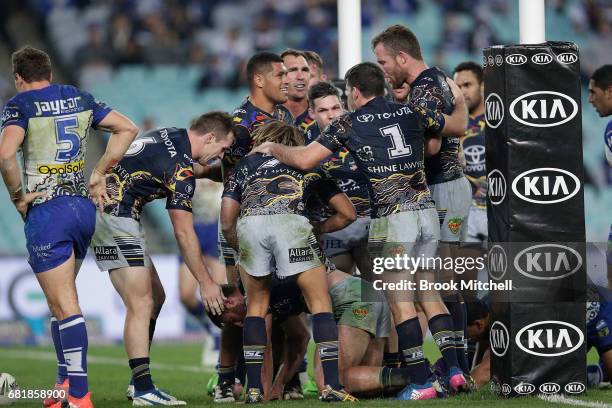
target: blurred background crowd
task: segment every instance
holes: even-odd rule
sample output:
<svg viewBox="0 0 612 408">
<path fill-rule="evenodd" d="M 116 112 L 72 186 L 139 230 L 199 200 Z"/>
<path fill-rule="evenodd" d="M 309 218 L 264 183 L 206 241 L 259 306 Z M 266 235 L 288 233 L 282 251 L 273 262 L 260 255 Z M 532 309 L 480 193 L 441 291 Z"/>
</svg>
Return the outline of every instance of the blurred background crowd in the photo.
<svg viewBox="0 0 612 408">
<path fill-rule="evenodd" d="M 76 84 L 91 92 L 99 99 L 127 114 L 144 130 L 159 126 L 186 126 L 190 118 L 207 110 L 218 109 L 232 111 L 246 94 L 244 68 L 246 61 L 254 51 L 263 50 L 281 51 L 287 47 L 314 50 L 324 58 L 326 74 L 337 78 L 337 12 L 335 0 L 2 0 L 0 4 L 0 100 L 4 101 L 14 94 L 10 64 L 10 52 L 27 43 L 49 51 L 54 60 L 56 81 Z M 482 61 L 482 47 L 495 44 L 518 43 L 518 0 L 362 0 L 363 39 L 361 44 L 364 60 L 374 60 L 369 44 L 371 37 L 389 24 L 400 23 L 409 26 L 420 38 L 426 63 L 441 66 L 449 75 L 457 63 L 465 60 Z M 579 45 L 581 54 L 585 173 L 588 184 L 586 194 L 588 240 L 605 242 L 609 226 L 609 208 L 612 203 L 612 174 L 604 163 L 602 141 L 605 123 L 586 101 L 588 78 L 595 68 L 610 61 L 612 53 L 612 2 L 605 0 L 547 0 L 547 39 L 572 41 Z M 25 253 L 21 221 L 7 199 L 3 195 L 0 199 L 0 226 L 10 233 L 0 237 L 0 255 L 19 255 Z M 174 243 L 162 202 L 152 206 L 145 220 L 157 233 L 150 233 L 152 248 L 158 252 L 172 252 Z M 91 149 L 100 149 L 102 142 L 91 142 Z"/>
</svg>

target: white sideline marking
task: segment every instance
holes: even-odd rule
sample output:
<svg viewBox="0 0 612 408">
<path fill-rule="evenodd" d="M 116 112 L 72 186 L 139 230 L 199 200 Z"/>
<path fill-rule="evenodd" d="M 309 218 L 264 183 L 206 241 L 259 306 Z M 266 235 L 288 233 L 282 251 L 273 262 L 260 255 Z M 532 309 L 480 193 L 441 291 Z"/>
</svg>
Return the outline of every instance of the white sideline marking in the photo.
<svg viewBox="0 0 612 408">
<path fill-rule="evenodd" d="M 7 350 L 0 350 L 0 357 L 5 358 L 19 359 L 40 360 L 57 362 L 57 358 L 55 352 L 36 351 L 16 350 L 11 351 Z M 176 370 L 197 373 L 209 372 L 213 370 L 197 366 L 177 365 L 161 363 L 151 363 L 151 369 L 168 370 Z M 89 355 L 87 357 L 88 363 L 105 364 L 103 365 L 127 366 L 127 358 L 120 358 Z"/>
<path fill-rule="evenodd" d="M 544 395 L 540 395 L 538 398 L 545 401 L 553 403 L 557 403 L 575 406 L 589 407 L 594 408 L 612 408 L 612 405 L 597 401 L 586 401 L 580 400 L 573 398 L 569 398 L 559 395 L 554 395 L 548 396 Z"/>
</svg>

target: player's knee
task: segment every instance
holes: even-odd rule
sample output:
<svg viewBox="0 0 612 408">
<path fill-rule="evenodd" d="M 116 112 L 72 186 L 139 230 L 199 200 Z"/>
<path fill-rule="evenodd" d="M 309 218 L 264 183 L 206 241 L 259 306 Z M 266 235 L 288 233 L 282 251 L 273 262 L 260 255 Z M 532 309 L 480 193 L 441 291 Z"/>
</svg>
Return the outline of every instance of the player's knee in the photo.
<svg viewBox="0 0 612 408">
<path fill-rule="evenodd" d="M 150 317 L 153 313 L 155 303 L 152 295 L 150 293 L 139 296 L 132 296 L 127 300 L 125 305 L 127 309 L 127 313 L 133 315 L 141 317 Z"/>
</svg>

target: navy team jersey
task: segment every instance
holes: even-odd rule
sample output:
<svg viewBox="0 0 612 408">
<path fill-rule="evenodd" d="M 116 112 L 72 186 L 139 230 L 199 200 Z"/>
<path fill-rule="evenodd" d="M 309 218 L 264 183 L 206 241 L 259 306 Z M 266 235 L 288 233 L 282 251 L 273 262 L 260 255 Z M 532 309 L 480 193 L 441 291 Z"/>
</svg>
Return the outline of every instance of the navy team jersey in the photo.
<svg viewBox="0 0 612 408">
<path fill-rule="evenodd" d="M 358 217 L 369 217 L 371 213 L 370 203 L 366 177 L 358 169 L 356 163 L 346 147 L 343 147 L 321 162 L 317 169 L 326 178 L 334 179 L 340 190 L 346 194 L 354 206 Z M 308 127 L 305 137 L 307 144 L 311 143 L 315 134 L 317 138 L 320 134 L 319 127 L 314 121 L 314 124 Z M 319 219 L 328 218 L 334 212 L 325 206 L 318 209 L 319 214 L 326 214 L 326 216 L 320 215 Z"/>
<path fill-rule="evenodd" d="M 612 166 L 612 120 L 610 121 L 609 121 L 605 131 L 604 139 L 605 143 L 605 153 L 607 161 L 610 166 Z"/>
<path fill-rule="evenodd" d="M 443 115 L 422 107 L 413 105 L 403 105 L 388 101 L 382 96 L 373 99 L 359 109 L 335 119 L 322 133 L 317 142 L 334 152 L 346 147 L 354 159 L 357 167 L 365 176 L 368 181 L 369 194 L 372 210 L 371 218 L 377 218 L 404 211 L 435 208 L 425 177 L 424 164 L 424 136 L 439 133 L 444 127 L 444 119 Z"/>
<path fill-rule="evenodd" d="M 112 202 L 104 207 L 104 212 L 120 217 L 130 217 L 139 221 L 143 206 L 154 199 L 166 197 L 166 208 L 192 211 L 192 200 L 195 188 L 195 178 L 193 170 L 193 160 L 191 154 L 191 146 L 186 129 L 170 128 L 163 128 L 147 132 L 136 138 L 122 159 L 106 177 L 107 190 Z"/>
<path fill-rule="evenodd" d="M 24 181 L 26 192 L 47 192 L 45 196 L 36 198 L 32 205 L 36 205 L 61 196 L 78 196 L 87 197 L 88 192 L 84 176 L 84 163 L 87 141 L 90 129 L 95 128 L 112 111 L 109 107 L 97 101 L 88 93 L 68 85 L 52 84 L 42 89 L 34 90 L 19 93 L 7 102 L 2 117 L 2 129 L 12 125 L 24 128 L 25 138 L 21 147 L 23 155 L 22 177 Z"/>
<path fill-rule="evenodd" d="M 436 67 L 425 69 L 410 85 L 411 88 L 408 99 L 410 103 L 421 106 L 440 113 L 451 114 L 453 110 L 453 98 L 452 93 L 446 79 L 445 73 Z M 463 176 L 462 167 L 458 157 L 460 141 L 459 137 L 442 137 L 440 150 L 436 155 L 425 158 L 425 168 L 428 185 L 432 185 L 442 183 L 457 179 Z"/>
<path fill-rule="evenodd" d="M 233 120 L 235 127 L 235 141 L 225 154 L 223 161 L 224 166 L 234 166 L 240 159 L 248 154 L 252 148 L 253 142 L 251 136 L 254 131 L 260 126 L 272 120 L 278 120 L 289 124 L 293 124 L 293 117 L 287 108 L 282 105 L 276 105 L 274 111 L 271 115 L 252 104 L 248 97 L 233 113 Z"/>
<path fill-rule="evenodd" d="M 328 202 L 330 198 L 341 192 L 331 180 L 324 180 L 319 173 L 314 172 L 308 173 L 302 172 L 279 162 L 276 158 L 258 153 L 242 158 L 235 168 L 234 177 L 226 183 L 223 195 L 241 203 L 240 217 L 259 215 L 290 214 L 296 214 L 306 216 L 306 203 L 312 194 L 316 193 L 324 202 Z"/>
<path fill-rule="evenodd" d="M 303 312 L 307 311 L 306 305 L 297 281 L 298 275 L 284 277 L 280 277 L 273 273 L 270 282 L 270 290 L 269 311 L 275 321 L 281 323 L 291 316 L 299 315 Z"/>
<path fill-rule="evenodd" d="M 295 118 L 294 125 L 299 128 L 301 132 L 305 135 L 307 135 L 310 128 L 316 126 L 316 121 L 311 117 L 308 108 L 304 112 Z"/>
<path fill-rule="evenodd" d="M 485 145 L 485 123 L 484 114 L 474 118 L 470 118 L 468 124 L 464 137 L 461 141 L 463 151 L 466 163 L 465 170 L 465 174 L 471 185 L 472 189 L 472 205 L 476 207 L 486 209 L 486 197 L 487 193 L 486 184 L 486 168 Z"/>
</svg>

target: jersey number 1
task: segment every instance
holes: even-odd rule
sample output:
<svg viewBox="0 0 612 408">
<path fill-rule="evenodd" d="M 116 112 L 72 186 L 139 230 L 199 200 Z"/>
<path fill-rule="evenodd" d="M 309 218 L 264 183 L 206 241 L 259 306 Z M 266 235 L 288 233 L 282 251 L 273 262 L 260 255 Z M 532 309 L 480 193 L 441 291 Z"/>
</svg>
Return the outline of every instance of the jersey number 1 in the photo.
<svg viewBox="0 0 612 408">
<path fill-rule="evenodd" d="M 61 162 L 68 162 L 80 152 L 80 142 L 81 140 L 79 135 L 76 131 L 78 128 L 78 119 L 73 116 L 55 120 L 56 130 L 56 140 L 57 144 L 68 144 L 68 147 L 58 149 L 56 153 L 56 161 Z"/>
<path fill-rule="evenodd" d="M 387 148 L 388 152 L 389 158 L 395 158 L 408 156 L 412 156 L 412 148 L 410 145 L 406 145 L 403 134 L 400 129 L 399 125 L 395 124 L 381 128 L 380 129 L 381 135 L 390 137 L 394 148 Z"/>
</svg>

